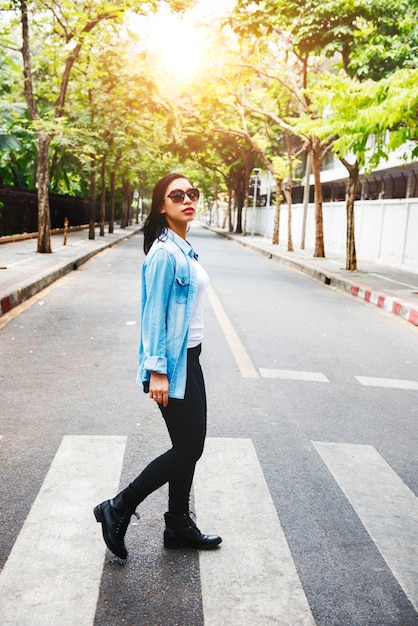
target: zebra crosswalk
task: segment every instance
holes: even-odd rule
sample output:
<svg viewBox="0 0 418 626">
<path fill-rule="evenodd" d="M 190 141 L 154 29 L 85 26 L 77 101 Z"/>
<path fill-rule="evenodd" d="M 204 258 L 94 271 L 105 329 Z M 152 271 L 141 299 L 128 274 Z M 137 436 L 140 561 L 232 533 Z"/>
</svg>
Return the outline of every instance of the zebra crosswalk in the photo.
<svg viewBox="0 0 418 626">
<path fill-rule="evenodd" d="M 414 607 L 418 612 L 418 499 L 415 495 L 378 453 L 373 446 L 365 445 L 314 442 L 315 447 L 354 509 L 402 588 Z"/>
<path fill-rule="evenodd" d="M 126 437 L 86 436 L 65 436 L 62 441 L 42 486 L 0 576 L 0 623 L 4 626 L 39 626 L 44 624 L 68 626 L 89 626 L 93 624 L 105 552 L 102 540 L 92 522 L 92 502 L 97 502 L 105 498 L 109 488 L 113 491 L 117 491 L 126 441 Z"/>
<path fill-rule="evenodd" d="M 0 576 L 0 623 L 4 626 L 37 626 L 60 624 L 64 626 L 93 626 L 104 566 L 105 548 L 100 531 L 92 516 L 92 505 L 117 490 L 122 469 L 127 438 L 122 436 L 64 436 L 43 483 Z M 283 626 L 315 626 L 315 621 L 280 521 L 280 511 L 276 511 L 254 446 L 250 439 L 208 438 L 205 453 L 197 467 L 194 486 L 197 515 L 202 528 L 220 533 L 224 538 L 220 550 L 199 553 L 199 559 L 204 621 L 205 626 L 265 626 L 276 624 Z M 313 441 L 312 445 L 351 505 L 412 605 L 418 613 L 418 499 L 373 446 Z"/>
</svg>

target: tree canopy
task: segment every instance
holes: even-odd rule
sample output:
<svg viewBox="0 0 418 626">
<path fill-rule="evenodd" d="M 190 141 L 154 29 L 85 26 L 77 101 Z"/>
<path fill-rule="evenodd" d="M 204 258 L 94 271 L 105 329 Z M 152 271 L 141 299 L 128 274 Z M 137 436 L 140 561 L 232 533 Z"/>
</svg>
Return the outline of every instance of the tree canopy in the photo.
<svg viewBox="0 0 418 626">
<path fill-rule="evenodd" d="M 317 256 L 325 255 L 322 228 L 321 162 L 332 149 L 345 161 L 352 155 L 358 167 L 375 167 L 392 150 L 417 139 L 418 0 L 237 0 L 221 19 L 190 18 L 195 1 L 93 1 L 2 0 L 0 47 L 0 184 L 38 188 L 41 251 L 48 251 L 48 192 L 85 196 L 92 195 L 92 175 L 100 169 L 99 192 L 111 189 L 136 190 L 145 197 L 159 176 L 178 166 L 200 183 L 207 196 L 216 199 L 222 191 L 229 202 L 230 215 L 236 209 L 235 226 L 240 231 L 253 167 L 269 170 L 276 181 L 277 218 L 276 243 L 279 239 L 279 214 L 284 192 L 291 196 L 292 183 L 304 153 L 311 156 L 314 171 L 317 232 Z M 156 41 L 165 47 L 164 65 L 147 37 L 147 18 L 159 9 Z M 192 57 L 196 60 L 194 74 L 185 75 Z M 172 14 L 176 18 L 165 31 L 163 25 Z"/>
</svg>

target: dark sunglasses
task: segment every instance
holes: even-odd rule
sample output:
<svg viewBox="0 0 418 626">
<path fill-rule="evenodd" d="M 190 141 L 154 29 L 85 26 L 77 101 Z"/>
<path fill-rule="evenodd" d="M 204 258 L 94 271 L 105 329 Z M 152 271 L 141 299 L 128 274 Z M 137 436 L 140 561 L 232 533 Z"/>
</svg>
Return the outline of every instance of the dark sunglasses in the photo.
<svg viewBox="0 0 418 626">
<path fill-rule="evenodd" d="M 184 191 L 180 189 L 176 189 L 170 192 L 167 196 L 167 198 L 170 198 L 173 203 L 182 203 L 186 195 L 188 196 L 191 201 L 197 201 L 200 196 L 199 190 L 195 188 L 191 188 L 190 190 Z"/>
</svg>

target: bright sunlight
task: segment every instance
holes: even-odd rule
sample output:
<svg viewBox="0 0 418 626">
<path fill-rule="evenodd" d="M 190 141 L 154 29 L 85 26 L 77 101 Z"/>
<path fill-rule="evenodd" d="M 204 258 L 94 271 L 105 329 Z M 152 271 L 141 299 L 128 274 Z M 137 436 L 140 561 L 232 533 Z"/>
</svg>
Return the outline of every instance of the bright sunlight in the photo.
<svg viewBox="0 0 418 626">
<path fill-rule="evenodd" d="M 204 68 L 206 59 L 207 35 L 209 29 L 214 30 L 221 15 L 225 15 L 234 4 L 234 0 L 200 0 L 194 8 L 181 15 L 170 13 L 166 10 L 149 17 L 141 19 L 140 32 L 144 40 L 145 46 L 158 65 L 160 69 L 175 81 L 185 85 L 190 84 Z"/>
<path fill-rule="evenodd" d="M 149 20 L 148 48 L 151 53 L 156 55 L 158 63 L 168 75 L 185 84 L 191 82 L 198 72 L 201 64 L 204 42 L 201 30 L 196 27 L 194 14 L 187 14 L 182 17 L 168 13 L 167 15 L 158 15 Z"/>
</svg>

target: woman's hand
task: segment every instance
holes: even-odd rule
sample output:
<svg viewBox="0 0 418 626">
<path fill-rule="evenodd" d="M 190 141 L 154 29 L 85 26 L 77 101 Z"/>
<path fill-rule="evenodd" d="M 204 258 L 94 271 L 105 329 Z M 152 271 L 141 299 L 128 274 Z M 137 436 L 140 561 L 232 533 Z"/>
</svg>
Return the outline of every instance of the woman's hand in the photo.
<svg viewBox="0 0 418 626">
<path fill-rule="evenodd" d="M 168 405 L 168 395 L 169 385 L 167 377 L 165 374 L 159 374 L 155 372 L 151 372 L 150 382 L 149 389 L 149 393 L 150 399 L 152 399 L 165 407 Z"/>
</svg>

